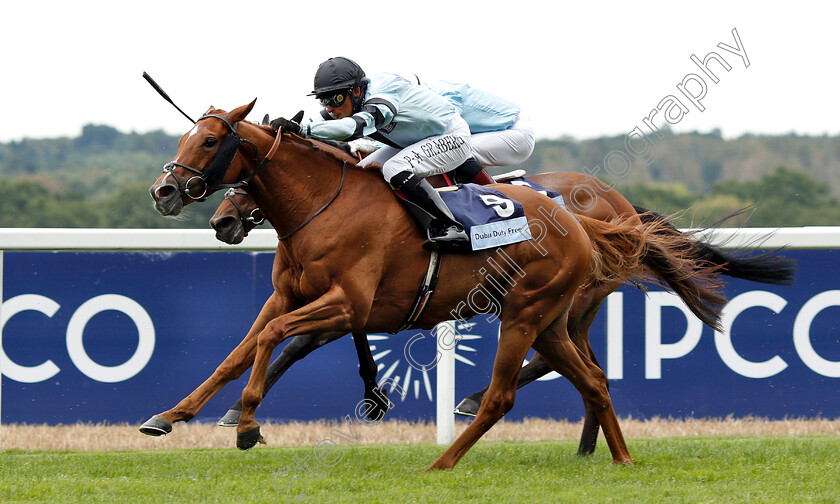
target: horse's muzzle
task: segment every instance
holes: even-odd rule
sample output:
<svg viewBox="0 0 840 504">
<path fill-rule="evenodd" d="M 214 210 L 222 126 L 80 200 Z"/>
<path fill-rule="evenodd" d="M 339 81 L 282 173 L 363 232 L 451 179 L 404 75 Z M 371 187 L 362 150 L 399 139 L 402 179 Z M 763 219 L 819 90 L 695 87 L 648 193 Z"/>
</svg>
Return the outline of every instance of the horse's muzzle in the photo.
<svg viewBox="0 0 840 504">
<path fill-rule="evenodd" d="M 183 202 L 177 186 L 167 183 L 150 186 L 150 194 L 155 202 L 155 208 L 161 215 L 168 216 L 174 216 L 179 215 L 183 207 Z"/>
<path fill-rule="evenodd" d="M 244 229 L 239 219 L 232 216 L 224 216 L 218 218 L 214 217 L 210 219 L 210 225 L 216 232 L 216 238 L 222 242 L 234 245 L 242 242 L 245 236 Z"/>
</svg>

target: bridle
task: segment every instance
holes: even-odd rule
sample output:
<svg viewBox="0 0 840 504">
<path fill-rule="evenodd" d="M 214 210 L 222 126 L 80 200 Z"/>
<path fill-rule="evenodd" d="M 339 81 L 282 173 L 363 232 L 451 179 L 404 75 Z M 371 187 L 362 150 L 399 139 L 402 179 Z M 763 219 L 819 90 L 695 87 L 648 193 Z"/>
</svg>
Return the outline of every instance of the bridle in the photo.
<svg viewBox="0 0 840 504">
<path fill-rule="evenodd" d="M 225 194 L 225 199 L 228 199 L 237 211 L 239 219 L 243 228 L 244 236 L 248 236 L 248 223 L 255 227 L 260 225 L 266 220 L 259 208 L 255 208 L 246 216 L 243 212 L 241 207 L 236 203 L 235 198 L 236 195 L 242 195 L 247 196 L 247 193 L 243 190 L 235 188 L 230 188 Z"/>
<path fill-rule="evenodd" d="M 254 164 L 257 164 L 258 148 L 254 143 L 238 135 L 236 129 L 237 123 L 233 124 L 224 117 L 216 114 L 208 114 L 200 117 L 196 122 L 210 118 L 215 118 L 220 120 L 227 126 L 231 133 L 226 136 L 210 164 L 203 171 L 176 161 L 171 161 L 163 166 L 163 172 L 175 179 L 179 191 L 184 199 L 188 198 L 198 201 L 204 201 L 209 193 L 214 192 L 220 189 L 244 187 L 253 179 L 266 163 L 267 159 L 260 163 L 255 170 L 241 181 L 231 184 L 222 184 L 221 182 L 243 142 L 254 149 Z M 174 171 L 175 167 L 180 167 L 194 174 L 184 184 Z"/>
<path fill-rule="evenodd" d="M 195 121 L 175 104 L 174 102 L 148 74 L 144 71 L 143 76 L 158 93 L 194 124 L 204 119 L 213 118 L 219 119 L 227 126 L 231 133 L 227 135 L 214 158 L 205 170 L 200 170 L 178 162 L 172 161 L 163 166 L 163 172 L 175 179 L 182 200 L 188 198 L 198 201 L 204 201 L 209 193 L 225 188 L 230 189 L 225 196 L 232 195 L 229 191 L 247 186 L 267 164 L 279 146 L 283 131 L 278 130 L 274 143 L 266 156 L 257 164 L 258 150 L 256 144 L 239 136 L 236 131 L 236 124 L 217 114 L 205 114 Z M 223 179 L 243 141 L 252 147 L 254 151 L 254 164 L 258 165 L 242 180 L 232 184 L 220 184 Z M 288 234 L 278 238 L 282 241 L 288 238 L 304 227 L 327 208 L 337 197 L 343 187 L 347 166 L 346 160 L 342 167 L 341 181 L 332 198 L 312 215 Z M 183 184 L 174 171 L 177 166 L 195 174 Z M 191 194 L 190 185 L 192 181 L 196 181 L 199 190 L 197 195 Z M 241 210 L 231 197 L 231 201 L 240 213 L 240 220 L 243 220 Z M 258 224 L 262 222 L 250 221 L 254 217 L 253 212 L 246 220 Z"/>
<path fill-rule="evenodd" d="M 257 163 L 258 147 L 252 142 L 239 136 L 236 132 L 236 124 L 232 124 L 224 117 L 214 114 L 207 114 L 200 117 L 196 122 L 209 118 L 215 118 L 224 122 L 231 132 L 222 143 L 216 155 L 207 168 L 203 171 L 174 161 L 168 162 L 162 170 L 175 179 L 182 197 L 187 197 L 199 201 L 205 200 L 208 193 L 227 188 L 226 196 L 233 195 L 230 191 L 247 186 L 267 164 L 279 146 L 283 131 L 278 130 L 274 143 L 268 153 L 258 165 L 241 181 L 229 184 L 222 184 L 221 182 L 240 146 L 244 142 L 252 146 L 255 152 L 254 164 Z M 302 223 L 290 232 L 277 238 L 282 241 L 289 238 L 307 225 L 320 214 L 337 198 L 344 184 L 348 162 L 344 161 L 338 187 L 332 197 L 321 207 L 311 215 Z M 181 167 L 195 174 L 183 184 L 174 172 L 174 167 Z M 191 194 L 189 189 L 190 183 L 195 180 L 199 181 L 202 189 L 199 196 Z M 232 202 L 239 212 L 242 221 L 241 211 L 231 197 Z"/>
</svg>

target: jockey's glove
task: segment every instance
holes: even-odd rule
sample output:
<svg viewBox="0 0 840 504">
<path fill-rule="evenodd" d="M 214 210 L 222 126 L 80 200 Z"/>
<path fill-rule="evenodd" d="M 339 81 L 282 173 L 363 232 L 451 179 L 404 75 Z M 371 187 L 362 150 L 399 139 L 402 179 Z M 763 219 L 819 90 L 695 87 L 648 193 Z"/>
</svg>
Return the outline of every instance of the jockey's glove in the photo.
<svg viewBox="0 0 840 504">
<path fill-rule="evenodd" d="M 281 129 L 286 132 L 291 133 L 298 135 L 301 135 L 301 126 L 296 122 L 282 117 L 274 119 L 270 122 L 270 126 L 276 129 Z"/>
<path fill-rule="evenodd" d="M 354 155 L 358 153 L 365 154 L 369 154 L 375 151 L 379 146 L 376 141 L 366 138 L 360 138 L 349 142 L 350 153 Z"/>
</svg>

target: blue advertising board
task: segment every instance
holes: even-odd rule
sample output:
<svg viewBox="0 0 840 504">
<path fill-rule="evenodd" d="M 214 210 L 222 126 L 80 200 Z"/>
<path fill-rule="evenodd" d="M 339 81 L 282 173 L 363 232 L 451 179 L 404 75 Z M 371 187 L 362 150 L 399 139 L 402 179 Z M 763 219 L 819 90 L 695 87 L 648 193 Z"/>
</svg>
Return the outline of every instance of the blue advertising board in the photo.
<svg viewBox="0 0 840 504">
<path fill-rule="evenodd" d="M 5 252 L 1 325 L 2 422 L 62 424 L 81 422 L 139 422 L 174 405 L 207 378 L 246 333 L 270 291 L 271 253 L 245 252 L 22 252 Z M 593 324 L 589 339 L 609 378 L 615 409 L 619 416 L 650 417 L 840 417 L 840 277 L 835 270 L 840 250 L 792 250 L 784 253 L 800 263 L 796 286 L 786 288 L 732 280 L 725 289 L 730 301 L 724 313 L 724 332 L 716 333 L 689 315 L 674 296 L 651 288 L 647 293 L 626 285 L 610 296 Z M 305 420 L 342 417 L 352 412 L 364 393 L 352 340 L 348 336 L 321 348 L 293 366 L 263 401 L 257 418 Z M 430 332 L 408 331 L 398 334 L 370 334 L 371 349 L 380 368 L 379 375 L 401 386 L 390 394 L 396 405 L 389 417 L 417 420 L 434 420 L 435 372 L 413 367 L 405 357 L 405 345 L 416 333 L 422 335 L 410 349 L 417 362 L 432 361 L 435 342 Z M 489 384 L 499 325 L 483 314 L 460 328 L 456 351 L 456 395 L 459 399 Z M 530 417 L 579 419 L 584 415 L 580 395 L 561 377 L 550 375 L 520 390 L 509 420 Z M 217 420 L 240 395 L 248 374 L 224 388 L 201 412 L 198 419 Z"/>
</svg>

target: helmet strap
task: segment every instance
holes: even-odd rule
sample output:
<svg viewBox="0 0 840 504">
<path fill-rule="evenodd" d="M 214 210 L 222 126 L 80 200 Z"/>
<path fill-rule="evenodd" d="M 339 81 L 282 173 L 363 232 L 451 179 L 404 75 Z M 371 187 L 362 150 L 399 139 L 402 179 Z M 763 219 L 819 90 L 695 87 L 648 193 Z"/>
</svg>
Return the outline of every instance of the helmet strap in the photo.
<svg viewBox="0 0 840 504">
<path fill-rule="evenodd" d="M 350 97 L 352 101 L 353 107 L 352 114 L 359 112 L 363 103 L 366 92 L 367 82 L 368 81 L 364 80 L 358 84 L 360 91 L 359 97 L 357 99 L 354 94 L 355 86 L 351 92 Z"/>
</svg>

